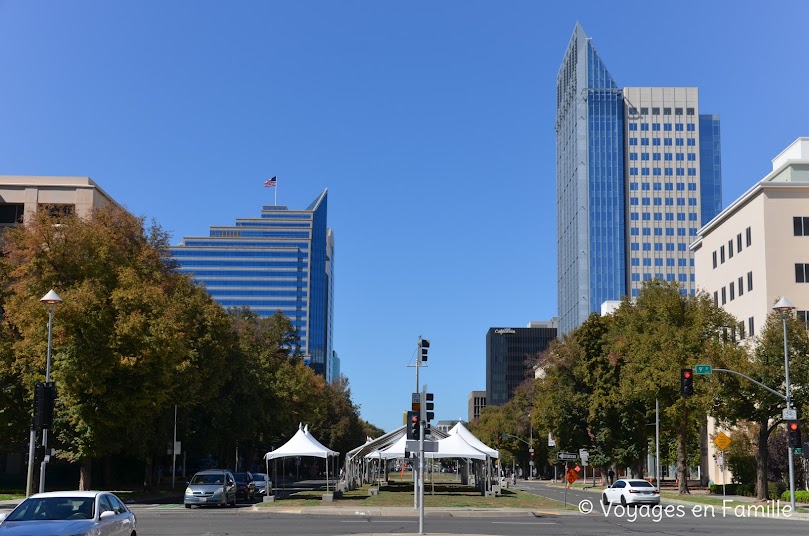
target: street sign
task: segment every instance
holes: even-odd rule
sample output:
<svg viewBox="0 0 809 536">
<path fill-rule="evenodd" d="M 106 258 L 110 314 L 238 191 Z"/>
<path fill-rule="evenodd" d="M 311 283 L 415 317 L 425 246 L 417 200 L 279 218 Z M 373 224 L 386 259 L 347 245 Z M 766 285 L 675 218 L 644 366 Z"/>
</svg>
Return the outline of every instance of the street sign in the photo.
<svg viewBox="0 0 809 536">
<path fill-rule="evenodd" d="M 533 448 L 529 448 L 529 453 L 533 453 L 534 451 L 534 449 Z"/>
<path fill-rule="evenodd" d="M 782 416 L 783 420 L 797 420 L 797 409 L 791 408 L 793 409 L 784 409 L 782 412 Z"/>
<path fill-rule="evenodd" d="M 696 365 L 694 370 L 695 374 L 702 375 L 707 375 L 712 374 L 712 365 L 703 364 L 701 365 Z"/>
<path fill-rule="evenodd" d="M 411 408 L 412 411 L 420 411 L 421 405 L 421 393 L 415 392 L 416 393 L 412 393 Z"/>
<path fill-rule="evenodd" d="M 424 440 L 424 452 L 438 452 L 438 441 L 430 440 Z M 406 440 L 406 449 L 411 452 L 418 452 L 419 448 L 419 440 Z"/>
<path fill-rule="evenodd" d="M 801 448 L 795 448 L 794 450 L 793 448 L 794 454 L 803 454 L 803 449 Z"/>
<path fill-rule="evenodd" d="M 578 457 L 575 453 L 563 452 L 558 452 L 557 455 L 557 459 L 560 460 L 566 461 L 567 460 L 574 460 Z"/>
<path fill-rule="evenodd" d="M 566 480 L 567 480 L 569 484 L 571 484 L 575 483 L 578 478 L 578 474 L 577 473 L 574 469 L 570 469 L 567 473 L 566 476 Z"/>
<path fill-rule="evenodd" d="M 719 449 L 724 451 L 730 445 L 732 441 L 727 435 L 721 432 L 712 440 Z"/>
</svg>

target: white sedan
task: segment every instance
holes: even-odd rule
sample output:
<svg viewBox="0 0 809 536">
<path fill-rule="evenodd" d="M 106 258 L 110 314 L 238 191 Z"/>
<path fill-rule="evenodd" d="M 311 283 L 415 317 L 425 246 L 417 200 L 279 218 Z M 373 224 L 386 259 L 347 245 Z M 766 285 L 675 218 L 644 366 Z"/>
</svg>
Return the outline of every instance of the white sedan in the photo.
<svg viewBox="0 0 809 536">
<path fill-rule="evenodd" d="M 99 535 L 132 536 L 136 535 L 136 518 L 117 496 L 109 492 L 97 491 L 60 491 L 36 494 L 27 498 L 8 514 L 0 514 L 0 536 L 95 536 Z"/>
<path fill-rule="evenodd" d="M 625 506 L 629 504 L 651 504 L 655 505 L 660 503 L 660 496 L 659 492 L 652 484 L 645 480 L 637 479 L 619 479 L 603 491 L 602 498 L 602 502 L 605 506 L 614 502 L 620 502 L 621 505 Z"/>
</svg>

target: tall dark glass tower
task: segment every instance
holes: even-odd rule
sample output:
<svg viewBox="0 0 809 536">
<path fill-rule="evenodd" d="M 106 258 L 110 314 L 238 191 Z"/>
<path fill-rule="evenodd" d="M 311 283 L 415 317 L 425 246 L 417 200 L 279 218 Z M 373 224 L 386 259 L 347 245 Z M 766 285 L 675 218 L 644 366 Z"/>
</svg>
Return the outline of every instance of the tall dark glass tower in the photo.
<svg viewBox="0 0 809 536">
<path fill-rule="evenodd" d="M 532 323 L 526 328 L 489 328 L 486 337 L 486 405 L 500 406 L 511 400 L 517 387 L 526 379 L 534 377 L 534 365 L 538 356 L 547 349 L 549 345 L 558 336 L 555 321 Z"/>
<path fill-rule="evenodd" d="M 604 302 L 637 295 L 644 281 L 656 278 L 679 283 L 682 293 L 695 293 L 693 257 L 687 245 L 696 238 L 698 229 L 721 210 L 721 173 L 719 116 L 699 114 L 698 88 L 652 87 L 618 87 L 581 26 L 577 24 L 557 76 L 557 117 L 556 122 L 559 328 L 562 335 L 581 325 L 592 312 L 599 312 Z"/>
<path fill-rule="evenodd" d="M 310 366 L 329 381 L 335 379 L 332 368 L 333 356 L 332 340 L 334 269 L 334 240 L 332 232 L 327 226 L 327 189 L 304 210 L 290 210 L 284 206 L 264 206 L 258 218 L 238 218 L 233 226 L 211 226 L 208 237 L 185 237 L 181 244 L 170 249 L 182 272 L 190 274 L 223 307 L 248 307 L 262 316 L 270 316 L 279 310 L 289 318 L 300 333 L 301 351 Z"/>
</svg>

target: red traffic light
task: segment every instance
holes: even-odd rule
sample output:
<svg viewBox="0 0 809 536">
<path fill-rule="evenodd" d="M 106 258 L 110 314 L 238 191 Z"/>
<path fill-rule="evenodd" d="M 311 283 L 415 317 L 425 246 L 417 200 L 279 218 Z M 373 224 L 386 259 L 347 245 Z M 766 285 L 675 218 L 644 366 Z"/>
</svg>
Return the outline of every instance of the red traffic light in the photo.
<svg viewBox="0 0 809 536">
<path fill-rule="evenodd" d="M 686 379 L 691 378 L 692 372 L 687 370 L 684 372 L 684 376 Z"/>
<path fill-rule="evenodd" d="M 799 427 L 797 422 L 790 422 L 789 425 L 789 429 L 793 431 L 797 431 Z"/>
</svg>

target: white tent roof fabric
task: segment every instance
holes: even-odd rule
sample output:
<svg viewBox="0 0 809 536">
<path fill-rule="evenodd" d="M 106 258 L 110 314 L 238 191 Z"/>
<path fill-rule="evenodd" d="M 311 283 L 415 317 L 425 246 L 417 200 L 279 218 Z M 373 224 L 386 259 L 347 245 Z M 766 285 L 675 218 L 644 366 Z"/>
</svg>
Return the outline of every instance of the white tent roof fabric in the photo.
<svg viewBox="0 0 809 536">
<path fill-rule="evenodd" d="M 373 451 L 365 456 L 366 458 L 375 459 L 387 459 L 400 458 L 404 457 L 404 453 L 406 446 L 406 436 L 404 433 L 397 441 L 382 449 Z"/>
<path fill-rule="evenodd" d="M 437 442 L 438 448 L 438 452 L 428 452 L 424 454 L 428 458 L 466 458 L 484 460 L 487 458 L 487 454 L 475 448 L 468 443 L 457 433 Z"/>
<path fill-rule="evenodd" d="M 307 456 L 325 458 L 329 456 L 337 456 L 339 453 L 329 449 L 318 442 L 312 435 L 308 433 L 308 425 L 305 431 L 300 425 L 298 430 L 293 437 L 282 446 L 275 450 L 265 454 L 264 458 L 268 460 L 279 458 L 295 456 Z"/>
<path fill-rule="evenodd" d="M 470 432 L 462 423 L 458 422 L 450 431 L 450 435 L 460 435 L 469 445 L 493 458 L 499 458 L 499 452 L 489 447 Z"/>
</svg>

